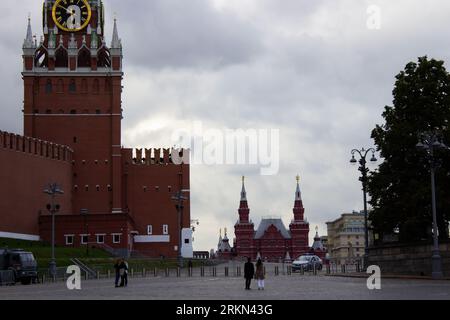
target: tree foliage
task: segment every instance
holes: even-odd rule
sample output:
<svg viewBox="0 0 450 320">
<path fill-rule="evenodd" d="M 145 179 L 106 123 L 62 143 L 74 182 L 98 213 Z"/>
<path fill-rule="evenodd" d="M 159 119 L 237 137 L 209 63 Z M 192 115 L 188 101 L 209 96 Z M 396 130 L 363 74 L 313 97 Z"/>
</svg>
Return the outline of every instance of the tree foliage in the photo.
<svg viewBox="0 0 450 320">
<path fill-rule="evenodd" d="M 450 132 L 449 128 L 450 112 L 450 76 L 444 66 L 444 62 L 421 56 L 417 63 L 411 62 L 406 65 L 405 69 L 398 74 L 393 92 L 393 106 L 386 106 L 383 115 L 386 124 L 376 126 L 372 133 L 372 137 L 384 160 L 379 169 L 371 174 L 368 183 L 368 190 L 371 197 L 370 205 L 374 208 L 369 217 L 375 232 L 381 236 L 391 234 L 395 231 L 399 232 L 400 241 L 405 242 L 428 239 L 432 236 L 432 219 L 430 165 L 425 152 L 417 148 L 420 134 L 428 131 L 440 132 L 443 137 L 443 142 L 450 146 Z M 448 222 L 450 218 L 450 151 L 440 150 L 435 155 L 440 161 L 441 165 L 438 169 L 436 175 L 437 207 L 440 238 L 448 237 Z"/>
</svg>

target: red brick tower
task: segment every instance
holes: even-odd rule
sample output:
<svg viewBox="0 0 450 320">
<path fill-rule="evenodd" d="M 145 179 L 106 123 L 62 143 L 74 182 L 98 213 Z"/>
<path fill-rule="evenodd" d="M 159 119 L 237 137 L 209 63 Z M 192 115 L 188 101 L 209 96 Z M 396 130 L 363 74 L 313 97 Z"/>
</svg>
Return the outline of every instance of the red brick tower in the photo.
<svg viewBox="0 0 450 320">
<path fill-rule="evenodd" d="M 107 47 L 104 35 L 103 3 L 99 0 L 77 0 L 73 1 L 55 0 L 45 0 L 43 13 L 44 34 L 39 43 L 33 39 L 30 25 L 23 48 L 24 69 L 23 73 L 24 87 L 24 135 L 68 146 L 74 150 L 72 203 L 75 215 L 85 208 L 91 214 L 121 213 L 123 208 L 121 190 L 122 181 L 121 154 L 121 126 L 122 112 L 121 103 L 122 81 L 122 46 L 118 34 L 116 22 L 114 20 L 114 31 L 111 46 Z"/>
<path fill-rule="evenodd" d="M 297 176 L 297 187 L 295 195 L 295 202 L 293 210 L 294 219 L 290 225 L 290 231 L 292 239 L 292 258 L 295 259 L 299 256 L 308 252 L 309 252 L 309 223 L 305 220 L 304 216 L 305 210 L 303 206 L 302 196 L 300 188 L 300 178 L 301 177 Z"/>
<path fill-rule="evenodd" d="M 240 206 L 238 210 L 239 215 L 239 219 L 235 226 L 235 234 L 236 238 L 235 247 L 236 252 L 238 253 L 240 257 L 251 257 L 253 260 L 256 256 L 254 249 L 254 234 L 255 236 L 254 226 L 253 222 L 249 218 L 250 210 L 248 206 L 247 197 L 245 186 L 245 176 L 242 179 L 242 189 L 241 193 Z"/>
</svg>

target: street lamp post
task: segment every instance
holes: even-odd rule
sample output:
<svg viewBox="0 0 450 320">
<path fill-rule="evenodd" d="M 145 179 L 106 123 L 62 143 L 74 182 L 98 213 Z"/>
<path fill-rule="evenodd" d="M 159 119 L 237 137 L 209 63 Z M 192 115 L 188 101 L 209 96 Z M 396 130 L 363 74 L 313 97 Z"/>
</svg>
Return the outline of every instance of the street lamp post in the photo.
<svg viewBox="0 0 450 320">
<path fill-rule="evenodd" d="M 172 200 L 176 201 L 176 205 L 175 206 L 177 210 L 178 218 L 178 234 L 179 238 L 178 245 L 178 264 L 181 269 L 183 266 L 183 259 L 181 250 L 182 246 L 182 222 L 183 210 L 184 206 L 183 202 L 188 199 L 187 197 L 183 196 L 183 192 L 187 192 L 189 190 L 181 190 L 175 194 L 172 198 Z"/>
<path fill-rule="evenodd" d="M 47 210 L 51 213 L 52 219 L 52 238 L 51 245 L 52 247 L 51 252 L 51 256 L 52 254 L 50 265 L 49 263 L 50 274 L 52 277 L 56 277 L 56 271 L 55 248 L 55 217 L 56 213 L 60 210 L 60 205 L 55 203 L 55 199 L 58 194 L 62 195 L 65 192 L 55 183 L 50 185 L 43 191 L 51 197 L 51 203 L 47 205 Z"/>
<path fill-rule="evenodd" d="M 439 232 L 437 220 L 436 198 L 435 181 L 435 174 L 439 164 L 438 163 L 435 158 L 435 149 L 445 149 L 449 150 L 450 148 L 443 144 L 435 133 L 425 133 L 420 136 L 420 141 L 417 145 L 418 148 L 426 151 L 429 159 L 430 164 L 431 180 L 432 202 L 433 231 L 433 239 L 432 268 L 432 279 L 443 279 L 442 262 L 440 254 L 439 245 Z"/>
<path fill-rule="evenodd" d="M 361 176 L 359 180 L 362 182 L 363 190 L 364 212 L 365 234 L 365 245 L 364 262 L 364 266 L 367 267 L 366 265 L 368 257 L 369 240 L 368 225 L 368 220 L 367 197 L 367 183 L 369 170 L 367 167 L 367 157 L 369 153 L 372 153 L 372 157 L 369 162 L 376 162 L 377 160 L 375 156 L 375 149 L 371 148 L 366 151 L 363 147 L 361 150 L 355 149 L 351 151 L 352 157 L 350 163 L 354 164 L 358 163 L 357 158 L 356 160 L 355 155 L 359 155 L 360 158 L 359 163 L 360 165 L 358 170 L 361 172 Z"/>
</svg>

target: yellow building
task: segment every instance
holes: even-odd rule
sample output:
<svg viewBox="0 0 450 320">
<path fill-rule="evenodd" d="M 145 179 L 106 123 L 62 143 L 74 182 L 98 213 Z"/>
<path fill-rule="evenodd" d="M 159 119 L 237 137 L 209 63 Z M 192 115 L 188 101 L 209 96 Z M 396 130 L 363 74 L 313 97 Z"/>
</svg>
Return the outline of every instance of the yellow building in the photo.
<svg viewBox="0 0 450 320">
<path fill-rule="evenodd" d="M 327 222 L 328 236 L 328 241 L 327 246 L 330 260 L 332 263 L 343 264 L 355 264 L 362 261 L 365 249 L 365 239 L 364 216 L 364 212 L 354 212 L 352 213 L 345 213 L 341 215 L 341 217 L 336 220 L 331 222 Z"/>
</svg>

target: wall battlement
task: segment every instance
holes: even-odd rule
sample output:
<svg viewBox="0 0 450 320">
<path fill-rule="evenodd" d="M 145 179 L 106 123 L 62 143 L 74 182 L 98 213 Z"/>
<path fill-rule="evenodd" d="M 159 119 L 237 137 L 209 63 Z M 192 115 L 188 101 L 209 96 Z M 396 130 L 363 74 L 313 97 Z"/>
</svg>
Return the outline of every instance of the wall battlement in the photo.
<svg viewBox="0 0 450 320">
<path fill-rule="evenodd" d="M 56 160 L 67 162 L 71 162 L 73 158 L 73 150 L 66 146 L 60 145 L 46 141 L 41 140 L 22 136 L 11 133 L 0 131 L 0 150 L 2 149 L 11 150 L 40 157 Z"/>
<path fill-rule="evenodd" d="M 178 154 L 179 159 L 184 159 L 183 157 L 189 158 L 190 149 L 174 149 L 152 148 L 149 149 L 122 149 L 122 153 L 124 161 L 132 165 L 166 165 L 187 164 L 188 161 L 182 161 L 182 163 L 174 163 L 172 155 Z"/>
</svg>

